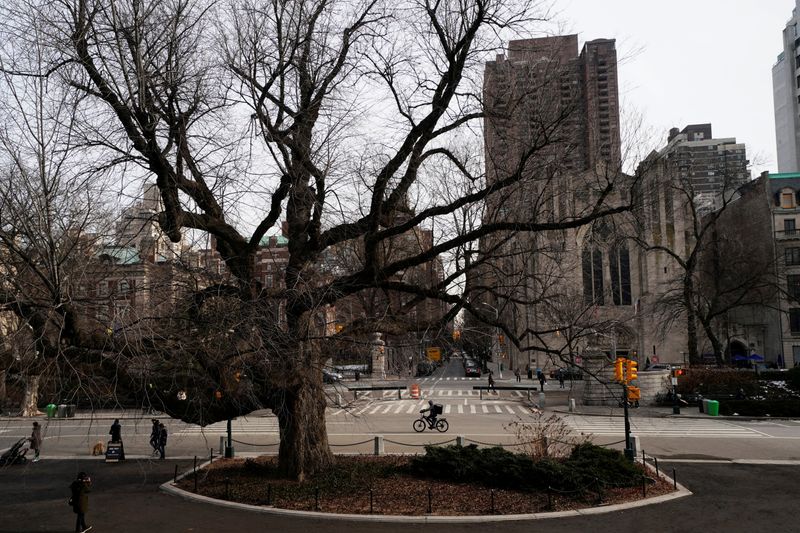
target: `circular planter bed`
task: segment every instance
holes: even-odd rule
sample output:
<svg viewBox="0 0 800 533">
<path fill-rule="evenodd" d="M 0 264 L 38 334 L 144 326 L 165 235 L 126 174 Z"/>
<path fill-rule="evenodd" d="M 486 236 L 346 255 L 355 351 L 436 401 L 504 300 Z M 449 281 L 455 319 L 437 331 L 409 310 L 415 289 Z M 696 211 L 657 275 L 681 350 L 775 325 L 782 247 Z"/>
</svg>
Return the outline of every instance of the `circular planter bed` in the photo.
<svg viewBox="0 0 800 533">
<path fill-rule="evenodd" d="M 462 482 L 421 475 L 419 460 L 406 456 L 336 456 L 332 467 L 301 483 L 283 479 L 278 475 L 276 458 L 218 460 L 198 472 L 197 492 L 203 496 L 253 505 L 271 506 L 283 509 L 350 514 L 405 515 L 411 516 L 432 515 L 450 516 L 504 514 L 525 514 L 579 509 L 638 500 L 672 492 L 672 485 L 654 476 L 639 465 L 634 466 L 640 482 L 626 486 L 596 481 L 572 490 L 562 490 L 536 487 L 534 483 L 522 488 L 514 487 L 513 473 L 508 481 L 497 486 L 497 476 L 487 476 L 494 488 L 478 481 Z M 178 482 L 178 488 L 194 493 L 195 478 L 191 474 Z M 500 450 L 491 454 L 507 458 L 511 453 Z"/>
</svg>

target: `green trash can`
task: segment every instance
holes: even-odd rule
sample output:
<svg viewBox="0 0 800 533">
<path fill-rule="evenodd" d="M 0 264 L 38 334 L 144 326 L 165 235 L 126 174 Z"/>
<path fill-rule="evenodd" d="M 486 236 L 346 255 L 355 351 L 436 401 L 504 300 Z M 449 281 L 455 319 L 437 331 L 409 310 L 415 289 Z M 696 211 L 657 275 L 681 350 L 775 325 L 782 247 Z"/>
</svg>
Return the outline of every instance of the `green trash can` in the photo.
<svg viewBox="0 0 800 533">
<path fill-rule="evenodd" d="M 709 416 L 718 416 L 719 412 L 719 402 L 714 400 L 709 400 L 707 403 L 707 412 Z"/>
<path fill-rule="evenodd" d="M 54 418 L 56 415 L 57 411 L 57 407 L 56 405 L 51 403 L 46 406 L 46 412 L 47 418 Z"/>
</svg>

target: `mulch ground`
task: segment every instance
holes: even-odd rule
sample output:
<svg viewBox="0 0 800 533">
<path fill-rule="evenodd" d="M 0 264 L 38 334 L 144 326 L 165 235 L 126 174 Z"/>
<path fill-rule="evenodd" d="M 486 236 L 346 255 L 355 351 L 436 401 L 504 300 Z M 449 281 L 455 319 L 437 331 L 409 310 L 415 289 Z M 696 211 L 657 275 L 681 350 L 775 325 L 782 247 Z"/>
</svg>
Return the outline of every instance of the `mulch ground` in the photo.
<svg viewBox="0 0 800 533">
<path fill-rule="evenodd" d="M 578 509 L 638 500 L 643 498 L 642 487 L 614 488 L 606 487 L 602 492 L 588 491 L 583 494 L 565 494 L 492 489 L 483 486 L 417 478 L 401 471 L 410 459 L 400 456 L 336 456 L 336 467 L 323 476 L 301 483 L 280 479 L 276 469 L 276 457 L 264 457 L 253 459 L 221 459 L 197 473 L 197 493 L 210 497 L 254 505 L 271 505 L 277 508 L 335 513 L 362 514 L 429 515 L 429 496 L 433 515 L 521 514 Z M 660 479 L 646 485 L 646 497 L 672 492 L 672 485 Z M 195 492 L 195 478 L 191 474 L 178 483 L 179 487 L 190 492 Z"/>
</svg>

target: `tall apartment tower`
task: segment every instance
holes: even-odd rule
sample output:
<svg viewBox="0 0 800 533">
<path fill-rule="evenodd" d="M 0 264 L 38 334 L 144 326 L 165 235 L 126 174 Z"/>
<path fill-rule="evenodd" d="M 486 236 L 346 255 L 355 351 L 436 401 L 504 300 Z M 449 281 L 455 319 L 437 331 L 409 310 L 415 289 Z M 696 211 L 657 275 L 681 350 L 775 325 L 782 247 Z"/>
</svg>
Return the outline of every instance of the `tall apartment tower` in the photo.
<svg viewBox="0 0 800 533">
<path fill-rule="evenodd" d="M 577 34 L 551 37 L 510 41 L 507 53 L 486 64 L 483 89 L 486 108 L 490 114 L 485 121 L 485 144 L 489 179 L 494 180 L 503 174 L 502 164 L 508 162 L 513 166 L 524 152 L 537 143 L 548 143 L 547 147 L 537 153 L 537 160 L 554 162 L 564 172 L 579 172 L 593 168 L 600 161 L 612 163 L 616 168 L 620 160 L 620 135 L 616 49 L 614 39 L 599 39 L 586 42 L 579 53 Z M 532 171 L 540 171 L 541 165 Z"/>
<path fill-rule="evenodd" d="M 772 71 L 777 153 L 779 172 L 783 173 L 800 171 L 800 34 L 798 34 L 798 18 L 800 14 L 800 0 L 796 0 L 796 5 L 792 12 L 792 16 L 783 31 L 783 50 L 779 55 Z"/>
<path fill-rule="evenodd" d="M 722 198 L 729 199 L 737 189 L 750 180 L 745 145 L 737 142 L 735 138 L 713 138 L 711 123 L 687 125 L 682 131 L 675 127 L 670 130 L 667 145 L 658 152 L 658 156 L 668 161 L 674 173 L 691 184 L 692 189 L 696 196 L 718 203 Z"/>
</svg>

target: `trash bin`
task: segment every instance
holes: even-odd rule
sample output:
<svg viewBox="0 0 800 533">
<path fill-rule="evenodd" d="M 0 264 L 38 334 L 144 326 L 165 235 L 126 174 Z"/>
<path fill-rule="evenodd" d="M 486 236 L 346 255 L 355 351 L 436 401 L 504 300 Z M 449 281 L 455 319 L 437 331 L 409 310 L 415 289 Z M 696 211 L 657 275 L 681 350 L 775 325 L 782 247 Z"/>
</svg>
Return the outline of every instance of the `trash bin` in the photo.
<svg viewBox="0 0 800 533">
<path fill-rule="evenodd" d="M 707 414 L 710 416 L 718 416 L 719 412 L 719 402 L 714 400 L 708 400 L 707 407 Z"/>
<path fill-rule="evenodd" d="M 53 418 L 56 416 L 57 412 L 57 407 L 56 405 L 51 403 L 46 406 L 46 412 L 47 418 Z"/>
<path fill-rule="evenodd" d="M 66 407 L 66 416 L 71 418 L 75 416 L 76 410 L 76 405 L 74 404 L 68 404 Z"/>
</svg>

